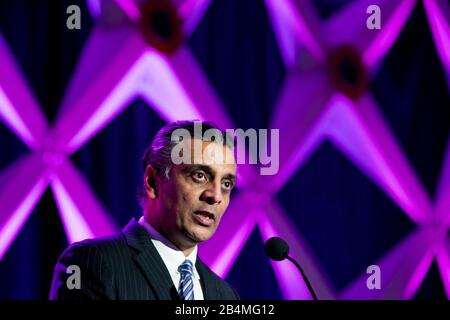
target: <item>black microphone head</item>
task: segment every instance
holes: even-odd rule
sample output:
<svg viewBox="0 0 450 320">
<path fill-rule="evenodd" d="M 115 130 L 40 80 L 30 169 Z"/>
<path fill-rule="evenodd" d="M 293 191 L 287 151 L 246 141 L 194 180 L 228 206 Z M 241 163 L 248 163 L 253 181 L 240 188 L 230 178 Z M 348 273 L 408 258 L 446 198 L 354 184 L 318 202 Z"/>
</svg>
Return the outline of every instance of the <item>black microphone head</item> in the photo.
<svg viewBox="0 0 450 320">
<path fill-rule="evenodd" d="M 289 247 L 286 241 L 278 237 L 272 237 L 266 241 L 264 248 L 267 255 L 270 259 L 278 261 L 282 261 L 282 260 L 286 259 L 289 253 Z"/>
</svg>

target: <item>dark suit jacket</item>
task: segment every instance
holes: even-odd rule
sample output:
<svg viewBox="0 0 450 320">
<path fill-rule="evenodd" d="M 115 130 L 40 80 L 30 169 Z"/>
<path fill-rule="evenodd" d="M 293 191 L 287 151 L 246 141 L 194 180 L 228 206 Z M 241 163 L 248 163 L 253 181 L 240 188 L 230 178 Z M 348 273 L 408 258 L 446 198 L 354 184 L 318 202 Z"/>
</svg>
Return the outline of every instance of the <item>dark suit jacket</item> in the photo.
<svg viewBox="0 0 450 320">
<path fill-rule="evenodd" d="M 50 299 L 72 299 L 76 300 L 91 299 L 110 299 L 141 300 L 145 299 L 168 300 L 179 300 L 179 296 L 168 271 L 152 242 L 150 237 L 146 230 L 139 225 L 134 218 L 120 234 L 109 237 L 87 240 L 72 244 L 61 256 L 55 268 L 50 295 Z M 198 257 L 195 265 L 199 274 L 203 293 L 205 300 L 235 300 L 240 298 L 235 290 L 210 270 Z M 76 265 L 80 268 L 81 280 L 81 289 L 69 289 L 66 284 L 66 280 L 72 274 L 66 270 L 71 265 Z"/>
</svg>

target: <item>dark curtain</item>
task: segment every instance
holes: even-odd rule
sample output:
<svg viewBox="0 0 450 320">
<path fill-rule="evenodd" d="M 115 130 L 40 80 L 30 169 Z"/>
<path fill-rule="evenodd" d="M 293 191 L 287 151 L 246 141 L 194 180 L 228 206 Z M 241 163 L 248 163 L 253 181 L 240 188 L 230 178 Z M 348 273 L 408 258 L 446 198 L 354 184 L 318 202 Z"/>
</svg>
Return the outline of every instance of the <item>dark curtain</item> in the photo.
<svg viewBox="0 0 450 320">
<path fill-rule="evenodd" d="M 294 175 L 277 196 L 279 201 L 309 245 L 334 286 L 341 290 L 416 227 L 394 203 L 330 143 L 324 143 Z M 214 0 L 188 43 L 239 129 L 267 127 L 286 74 L 263 0 Z M 387 55 L 371 84 L 373 94 L 404 151 L 430 195 L 434 197 L 450 129 L 450 114 L 448 89 L 443 69 L 435 48 L 422 5 L 419 1 L 395 45 Z M 0 5 L 0 31 L 6 39 L 49 121 L 54 119 L 78 58 L 94 24 L 83 0 L 1 0 Z M 135 195 L 142 178 L 140 159 L 151 137 L 165 123 L 151 108 L 139 99 L 71 157 L 100 200 L 119 225 L 123 226 L 133 217 L 141 216 Z M 35 208 L 26 224 L 0 263 L 0 299 L 47 299 L 54 263 L 68 245 L 52 194 L 48 189 Z M 263 243 L 259 231 L 255 229 L 227 278 L 244 299 L 282 299 L 272 270 L 262 249 Z M 0 170 L 4 169 L 29 150 L 0 122 Z M 446 298 L 436 266 L 434 262 L 417 295 L 418 299 Z M 82 29 L 69 31 L 66 27 L 66 8 L 72 4 L 80 5 L 82 13 Z M 326 18 L 342 7 L 346 1 L 319 0 L 313 2 L 322 18 Z"/>
</svg>

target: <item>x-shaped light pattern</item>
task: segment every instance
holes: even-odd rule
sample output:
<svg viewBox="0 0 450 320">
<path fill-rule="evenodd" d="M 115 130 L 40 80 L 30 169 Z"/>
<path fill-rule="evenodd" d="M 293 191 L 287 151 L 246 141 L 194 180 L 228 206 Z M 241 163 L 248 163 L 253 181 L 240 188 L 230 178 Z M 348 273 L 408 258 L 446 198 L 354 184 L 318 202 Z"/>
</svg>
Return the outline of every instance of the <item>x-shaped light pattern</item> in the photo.
<svg viewBox="0 0 450 320">
<path fill-rule="evenodd" d="M 3 172 L 0 177 L 1 184 L 0 195 L 0 259 L 2 258 L 24 224 L 38 201 L 49 184 L 53 190 L 68 237 L 71 242 L 92 236 L 110 233 L 115 230 L 114 226 L 99 203 L 92 195 L 87 184 L 70 161 L 64 149 L 56 149 L 54 145 L 54 138 L 44 116 L 41 112 L 35 98 L 30 92 L 4 40 L 0 34 L 0 56 L 2 63 L 2 72 L 0 76 L 0 115 L 2 119 L 32 152 L 22 157 Z"/>
<path fill-rule="evenodd" d="M 215 118 L 222 119 L 221 125 L 227 126 L 226 117 L 204 108 L 204 115 L 199 112 L 197 105 L 213 106 L 220 102 L 212 95 L 208 94 L 208 85 L 188 49 L 182 46 L 170 55 L 165 55 L 154 49 L 145 41 L 137 22 L 140 12 L 138 6 L 130 1 L 92 2 L 90 7 L 101 8 L 96 26 L 87 44 L 69 89 L 65 96 L 55 126 L 49 127 L 26 83 L 4 39 L 0 36 L 0 56 L 2 63 L 2 72 L 0 76 L 0 114 L 2 119 L 33 152 L 23 157 L 4 171 L 0 178 L 3 183 L 0 192 L 0 259 L 4 255 L 48 185 L 52 188 L 69 242 L 112 233 L 117 229 L 82 177 L 70 161 L 69 156 L 81 147 L 96 133 L 115 117 L 137 96 L 147 99 L 166 120 L 185 118 Z M 183 32 L 185 36 L 190 35 L 209 1 L 176 1 L 173 6 L 184 21 Z"/>
<path fill-rule="evenodd" d="M 374 1 L 356 1 L 351 3 L 324 23 L 320 23 L 308 1 L 284 1 L 266 0 L 284 61 L 290 71 L 275 113 L 272 126 L 281 128 L 281 171 L 271 183 L 272 192 L 277 192 L 324 139 L 329 139 L 358 167 L 382 189 L 418 226 L 417 231 L 410 235 L 378 262 L 383 273 L 383 290 L 368 290 L 366 284 L 367 274 L 363 275 L 337 296 L 341 298 L 412 298 L 426 274 L 434 257 L 437 257 L 446 291 L 449 297 L 449 258 L 447 233 L 448 225 L 448 154 L 444 167 L 436 206 L 432 205 L 430 200 L 406 159 L 380 113 L 368 89 L 369 78 L 376 72 L 382 58 L 394 43 L 407 19 L 416 4 L 414 0 L 392 1 L 375 1 L 381 8 L 383 25 L 380 31 L 366 29 L 366 9 Z M 437 25 L 432 30 L 448 30 L 448 21 L 443 18 L 449 14 L 439 10 L 443 5 L 439 6 L 432 0 L 426 6 L 431 21 L 431 25 Z M 444 66 L 448 58 L 448 32 L 433 32 Z"/>
<path fill-rule="evenodd" d="M 447 151 L 445 156 L 437 194 L 435 209 L 436 219 L 436 224 L 442 229 L 442 242 L 437 244 L 435 251 L 437 261 L 447 295 L 450 299 L 450 240 L 448 236 L 448 229 L 450 225 L 450 141 L 448 141 Z M 450 4 L 444 0 L 423 0 L 427 16 L 437 51 L 445 71 L 447 78 L 447 85 L 450 90 Z"/>
<path fill-rule="evenodd" d="M 446 73 L 448 85 L 450 89 L 450 26 L 450 5 L 448 1 L 444 0 L 423 0 L 424 5 L 431 30 L 437 51 Z"/>
<path fill-rule="evenodd" d="M 5 121 L 34 152 L 28 158 L 20 160 L 2 175 L 2 181 L 9 181 L 8 187 L 0 192 L 2 215 L 0 222 L 1 254 L 5 252 L 49 182 L 52 186 L 69 240 L 74 241 L 111 232 L 114 228 L 83 180 L 66 158 L 79 148 L 116 116 L 137 96 L 144 97 L 165 120 L 196 118 L 215 120 L 221 127 L 232 128 L 231 123 L 188 49 L 182 44 L 169 54 L 163 54 L 144 41 L 136 22 L 142 21 L 141 3 L 121 0 L 105 2 L 92 0 L 87 3 L 98 22 L 89 40 L 65 98 L 55 128 L 48 129 L 34 99 L 29 93 L 3 41 L 1 54 L 9 61 L 6 75 L 0 78 L 0 110 Z M 308 247 L 280 207 L 272 197 L 320 142 L 323 138 L 328 137 L 394 199 L 417 224 L 429 225 L 432 210 L 425 194 L 369 97 L 361 97 L 357 103 L 341 94 L 333 94 L 323 73 L 310 71 L 310 82 L 306 81 L 295 71 L 302 45 L 319 65 L 326 63 L 328 49 L 350 40 L 357 41 L 353 34 L 343 35 L 342 39 L 326 39 L 327 48 L 313 31 L 318 24 L 313 12 L 302 1 L 303 9 L 290 1 L 268 1 L 267 3 L 286 63 L 292 71 L 280 101 L 273 125 L 289 133 L 281 142 L 281 173 L 269 182 L 246 166 L 239 168 L 241 193 L 233 202 L 217 234 L 201 248 L 201 254 L 219 275 L 226 275 L 254 227 L 258 225 L 264 238 L 280 234 L 291 243 L 292 255 L 301 261 L 322 298 L 331 298 L 335 295 L 309 251 Z M 410 297 L 425 274 L 433 255 L 425 260 L 423 252 L 430 252 L 428 242 L 437 243 L 434 229 L 422 228 L 420 232 L 410 237 L 382 261 L 382 267 L 393 275 L 383 277 L 389 278 L 393 296 Z M 403 1 L 399 6 L 383 3 L 383 16 L 389 15 L 383 31 L 356 44 L 363 44 L 364 64 L 373 65 L 388 50 L 414 5 L 414 1 Z M 311 298 L 292 265 L 284 263 L 272 263 L 284 296 L 289 299 Z M 189 37 L 210 1 L 188 1 L 171 2 L 182 19 L 183 35 Z M 361 7 L 344 11 L 324 26 L 332 30 Z M 355 293 L 366 279 L 356 281 L 343 297 L 362 297 L 367 289 Z M 444 249 L 439 249 L 440 268 L 448 273 L 448 239 Z M 448 164 L 441 187 L 442 199 L 448 199 Z M 304 101 L 302 109 L 288 108 L 288 104 L 296 105 L 292 98 Z M 409 257 L 410 263 L 404 263 L 404 257 L 413 247 L 418 257 Z M 448 200 L 442 200 L 439 207 L 448 208 Z M 404 274 L 399 274 L 398 268 L 410 267 Z M 288 119 L 301 119 L 300 123 L 291 123 Z M 314 93 L 322 92 L 318 99 L 314 99 Z"/>
<path fill-rule="evenodd" d="M 160 115 L 167 120 L 174 120 L 190 118 L 208 119 L 214 121 L 224 128 L 234 128 L 219 101 L 200 72 L 187 48 L 180 48 L 170 55 L 164 56 L 145 45 L 145 54 L 140 58 L 146 61 L 152 59 L 159 60 L 152 64 L 147 62 L 136 68 L 142 73 L 133 80 L 138 89 L 134 94 L 139 94 L 147 100 L 151 106 L 155 106 Z M 233 207 L 228 209 L 227 217 L 220 229 L 225 236 L 226 240 L 222 242 L 220 234 L 214 237 L 215 241 L 202 247 L 201 254 L 211 264 L 213 269 L 221 275 L 225 276 L 254 226 L 253 219 L 257 216 L 254 209 L 251 214 L 247 214 L 242 211 L 243 206 L 247 207 L 249 202 L 258 199 L 253 192 L 242 192 L 247 195 L 241 200 L 233 201 Z M 108 74 L 100 81 L 96 80 L 94 89 L 92 82 L 84 87 L 90 88 L 87 93 L 81 85 L 77 92 L 82 93 L 86 96 L 86 105 L 92 105 L 92 109 L 99 109 L 94 107 L 100 91 L 104 90 L 106 95 L 119 90 L 120 86 L 113 82 Z M 290 265 L 283 265 L 281 269 L 277 264 L 278 274 L 285 284 L 287 297 L 305 297 L 304 284 L 298 280 L 295 287 L 287 285 L 293 282 L 291 275 L 295 272 Z M 126 60 L 131 60 L 120 74 L 124 73 L 130 69 L 136 58 L 130 57 L 129 50 L 139 55 L 138 51 L 129 44 L 124 45 L 124 40 L 117 39 L 117 30 L 110 30 L 110 26 L 102 31 L 109 33 L 114 45 L 123 45 L 126 52 L 115 61 L 122 66 Z M 244 190 L 252 190 L 251 182 L 255 175 L 252 169 L 247 166 L 240 166 L 239 171 L 239 187 Z M 110 105 L 103 106 L 106 114 L 112 118 L 123 108 L 128 104 L 127 99 L 121 99 L 113 98 Z M 94 55 L 103 56 L 99 51 L 104 50 L 105 55 L 115 51 L 103 43 L 93 49 L 91 54 L 85 53 L 89 58 L 87 63 L 96 64 L 104 62 L 105 58 L 93 59 Z M 264 229 L 278 230 L 277 234 L 284 234 L 290 224 L 279 219 L 282 228 L 276 224 L 272 224 L 270 219 L 263 215 L 261 221 L 268 226 Z M 123 12 L 138 12 L 134 9 L 134 2 L 122 2 L 117 2 L 121 8 Z M 82 68 L 82 62 L 77 72 L 80 77 L 88 77 L 99 72 L 91 72 L 86 76 L 87 68 Z M 119 69 L 109 62 L 105 62 L 104 73 Z M 92 120 L 103 122 L 106 116 L 91 116 Z M 67 124 L 77 126 L 72 124 L 75 114 L 67 117 Z M 87 134 L 81 136 L 81 140 L 92 135 L 95 131 L 89 130 Z M 198 7 L 204 12 L 205 2 L 197 2 Z M 133 30 L 129 32 L 141 41 L 141 36 Z M 97 40 L 104 42 L 107 36 L 103 33 Z M 92 2 L 90 8 L 99 8 L 98 2 Z M 231 252 L 233 256 L 231 259 L 222 259 Z M 280 212 L 279 208 L 274 208 L 274 216 Z M 242 230 L 235 233 L 236 224 Z M 297 244 L 302 243 L 297 238 L 293 238 Z M 220 248 L 231 243 L 222 252 Z M 172 81 L 161 82 L 166 77 Z M 78 110 L 85 107 L 75 107 L 78 116 Z M 290 230 L 290 234 L 295 235 L 295 230 Z M 79 144 L 75 138 L 73 145 Z M 129 17 L 135 17 L 135 14 L 128 14 Z M 96 131 L 101 128 L 95 124 Z M 61 132 L 68 130 L 66 126 Z M 78 85 L 72 84 L 72 89 Z"/>
</svg>

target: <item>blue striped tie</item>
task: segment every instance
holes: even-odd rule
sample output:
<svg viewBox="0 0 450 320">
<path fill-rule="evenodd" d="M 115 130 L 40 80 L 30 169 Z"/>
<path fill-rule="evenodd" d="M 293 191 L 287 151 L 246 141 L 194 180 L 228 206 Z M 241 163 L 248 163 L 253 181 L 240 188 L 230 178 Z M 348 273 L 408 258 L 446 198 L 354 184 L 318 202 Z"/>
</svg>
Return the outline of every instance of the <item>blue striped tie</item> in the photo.
<svg viewBox="0 0 450 320">
<path fill-rule="evenodd" d="M 178 268 L 179 273 L 180 271 L 181 277 L 178 292 L 181 300 L 194 300 L 193 281 L 192 272 L 193 265 L 191 261 L 189 260 L 185 260 Z"/>
</svg>

